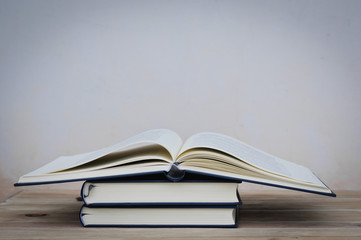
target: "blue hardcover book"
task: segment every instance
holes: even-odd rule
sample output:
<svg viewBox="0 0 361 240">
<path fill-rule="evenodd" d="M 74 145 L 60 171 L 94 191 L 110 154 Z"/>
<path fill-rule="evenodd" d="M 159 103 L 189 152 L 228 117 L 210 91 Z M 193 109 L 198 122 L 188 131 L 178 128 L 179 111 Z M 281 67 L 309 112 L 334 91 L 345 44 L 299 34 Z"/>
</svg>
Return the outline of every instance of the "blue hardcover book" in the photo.
<svg viewBox="0 0 361 240">
<path fill-rule="evenodd" d="M 230 206 L 231 205 L 221 206 L 191 206 L 187 205 L 173 206 L 163 206 L 123 207 L 116 207 L 92 208 L 84 205 L 81 209 L 79 215 L 82 225 L 86 227 L 237 227 L 237 209 L 238 205 Z"/>
<path fill-rule="evenodd" d="M 76 181 L 122 178 L 140 178 L 144 175 L 155 175 L 165 173 L 169 181 L 182 181 L 189 175 L 198 175 L 211 178 L 217 178 L 229 181 L 239 182 L 243 181 L 296 190 L 331 196 L 336 196 L 311 170 L 303 166 L 282 159 L 264 152 L 246 144 L 234 138 L 220 134 L 207 132 L 195 134 L 183 142 L 175 132 L 165 129 L 155 129 L 140 134 L 130 138 L 118 144 L 95 151 L 71 156 L 60 157 L 46 165 L 21 177 L 15 186 L 19 186 Z"/>
<path fill-rule="evenodd" d="M 209 181 L 205 182 L 195 181 L 171 182 L 167 181 L 124 181 L 117 180 L 113 181 L 99 181 L 93 182 L 85 181 L 80 192 L 85 205 L 91 207 L 115 207 L 154 206 L 160 205 L 167 206 L 177 206 L 181 205 L 194 206 L 230 206 L 241 205 L 241 202 L 238 191 L 238 183 L 228 182 L 217 182 Z"/>
</svg>

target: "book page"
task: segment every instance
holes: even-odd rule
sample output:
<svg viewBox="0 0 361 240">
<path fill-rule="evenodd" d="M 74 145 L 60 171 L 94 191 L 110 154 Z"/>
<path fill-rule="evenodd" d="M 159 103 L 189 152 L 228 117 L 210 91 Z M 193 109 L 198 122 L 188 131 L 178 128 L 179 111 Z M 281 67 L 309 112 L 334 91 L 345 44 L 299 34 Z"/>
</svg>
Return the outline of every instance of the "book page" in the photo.
<svg viewBox="0 0 361 240">
<path fill-rule="evenodd" d="M 131 176 L 144 173 L 148 174 L 157 173 L 165 171 L 170 167 L 168 163 L 155 160 L 148 160 L 150 161 L 143 162 L 141 161 L 131 165 L 126 165 L 108 168 L 91 171 L 83 172 L 62 172 L 50 174 L 26 175 L 22 176 L 19 180 L 19 183 L 25 184 L 28 183 L 53 183 L 65 181 L 75 181 L 96 179 L 107 178 L 117 178 L 127 176 Z"/>
<path fill-rule="evenodd" d="M 105 156 L 112 153 L 138 147 L 140 146 L 156 144 L 161 146 L 165 148 L 169 153 L 172 159 L 171 160 L 175 159 L 177 153 L 181 147 L 182 141 L 180 137 L 174 132 L 166 129 L 157 129 L 144 132 L 115 145 L 104 148 L 99 150 L 81 154 L 70 156 L 64 156 L 60 157 L 46 165 L 26 175 L 36 175 L 40 174 L 53 172 L 76 167 Z"/>
<path fill-rule="evenodd" d="M 185 142 L 180 152 L 181 153 L 193 148 L 209 148 L 221 151 L 231 155 L 243 161 L 266 171 L 303 181 L 313 183 L 324 186 L 324 184 L 307 168 L 271 155 L 246 144 L 236 139 L 223 135 L 215 133 L 210 133 L 206 132 L 193 135 Z"/>
</svg>

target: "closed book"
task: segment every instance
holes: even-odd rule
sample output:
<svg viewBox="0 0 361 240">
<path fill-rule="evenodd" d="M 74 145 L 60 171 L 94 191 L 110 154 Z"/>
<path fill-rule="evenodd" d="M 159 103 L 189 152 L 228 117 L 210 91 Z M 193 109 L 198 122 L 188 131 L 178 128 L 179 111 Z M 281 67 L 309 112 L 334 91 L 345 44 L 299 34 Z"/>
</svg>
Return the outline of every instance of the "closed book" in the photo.
<svg viewBox="0 0 361 240">
<path fill-rule="evenodd" d="M 86 206 L 140 206 L 144 205 L 148 206 L 155 205 L 199 205 L 203 206 L 218 205 L 240 205 L 241 201 L 238 192 L 238 183 L 228 182 L 168 182 L 164 181 L 140 182 L 127 182 L 119 181 L 93 182 L 87 181 L 82 185 L 81 195 Z"/>
<path fill-rule="evenodd" d="M 88 227 L 237 227 L 237 205 L 233 206 L 208 206 L 200 207 L 188 206 L 144 207 L 135 207 L 131 208 L 127 207 L 114 207 L 96 208 L 88 207 L 84 205 L 81 209 L 80 214 L 80 219 L 83 226 Z"/>
</svg>

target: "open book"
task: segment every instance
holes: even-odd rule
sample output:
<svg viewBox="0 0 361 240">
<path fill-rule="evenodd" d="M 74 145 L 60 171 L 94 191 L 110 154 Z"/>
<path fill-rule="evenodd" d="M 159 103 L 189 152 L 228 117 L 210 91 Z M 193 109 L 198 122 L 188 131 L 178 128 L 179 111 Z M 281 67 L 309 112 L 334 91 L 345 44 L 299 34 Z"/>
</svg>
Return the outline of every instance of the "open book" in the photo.
<svg viewBox="0 0 361 240">
<path fill-rule="evenodd" d="M 126 140 L 118 144 L 95 151 L 71 156 L 60 157 L 46 165 L 21 177 L 15 186 L 62 182 L 71 181 L 126 177 L 163 172 L 167 173 L 168 178 L 173 181 L 181 181 L 182 177 L 187 173 L 211 176 L 238 182 L 244 181 L 269 185 L 331 196 L 336 195 L 307 168 L 271 155 L 248 145 L 236 139 L 221 134 L 206 132 L 196 134 L 190 137 L 183 143 L 180 137 L 175 132 L 165 129 L 156 129 L 147 131 Z"/>
</svg>

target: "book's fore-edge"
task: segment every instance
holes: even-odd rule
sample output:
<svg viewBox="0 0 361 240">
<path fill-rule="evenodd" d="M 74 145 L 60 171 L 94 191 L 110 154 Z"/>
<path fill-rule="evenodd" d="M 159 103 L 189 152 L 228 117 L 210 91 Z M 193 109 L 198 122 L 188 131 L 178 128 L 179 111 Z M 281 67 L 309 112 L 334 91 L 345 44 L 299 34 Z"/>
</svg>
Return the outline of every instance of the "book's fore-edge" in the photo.
<svg viewBox="0 0 361 240">
<path fill-rule="evenodd" d="M 142 228 L 144 227 L 161 228 L 165 227 L 180 228 L 184 227 L 197 228 L 234 228 L 238 227 L 238 219 L 239 205 L 233 205 L 235 206 L 227 205 L 202 206 L 184 205 L 174 206 L 160 205 L 155 207 L 153 206 L 141 206 L 147 208 L 233 208 L 234 210 L 233 215 L 234 223 L 232 224 L 176 224 L 105 224 L 86 224 L 83 219 L 84 214 L 83 213 L 83 209 L 88 206 L 84 204 L 81 208 L 79 212 L 79 218 L 81 223 L 83 227 L 138 227 Z M 132 208 L 137 208 L 136 206 Z"/>
<path fill-rule="evenodd" d="M 79 181 L 89 181 L 113 179 L 139 178 L 140 180 L 143 179 L 143 176 L 154 175 L 165 175 L 164 171 L 151 171 L 153 172 L 128 174 L 123 174 L 107 176 L 102 176 L 86 178 L 67 179 L 61 180 L 49 181 L 29 182 L 18 182 L 13 185 L 16 187 L 27 186 L 38 185 L 55 184 L 59 183 L 63 183 Z"/>
<path fill-rule="evenodd" d="M 269 186 L 280 188 L 282 188 L 292 190 L 309 193 L 323 195 L 332 197 L 336 197 L 336 194 L 329 188 L 320 180 L 330 191 L 330 193 L 328 193 L 316 191 L 300 188 L 292 187 L 276 184 L 269 183 L 251 180 L 243 178 L 237 178 L 222 176 L 208 173 L 193 171 L 188 170 L 187 173 L 204 175 L 206 176 L 213 177 L 217 177 L 222 178 L 226 180 L 240 182 L 247 182 L 252 183 Z"/>
<path fill-rule="evenodd" d="M 82 186 L 81 188 L 80 195 L 83 201 L 85 206 L 90 207 L 123 207 L 154 206 L 152 207 L 159 206 L 185 206 L 183 205 L 190 206 L 234 206 L 238 205 L 241 206 L 242 204 L 241 198 L 239 193 L 238 186 L 235 190 L 235 193 L 237 197 L 238 202 L 182 202 L 145 202 L 147 201 L 141 202 L 109 202 L 105 203 L 100 202 L 94 203 L 88 203 L 86 200 L 86 192 L 88 192 L 94 187 L 90 184 L 89 187 L 88 191 L 85 189 L 87 181 L 85 181 Z M 119 182 L 119 181 L 110 181 L 113 182 Z M 120 181 L 122 183 L 124 183 L 124 181 Z M 149 182 L 144 182 L 147 183 Z M 210 182 L 205 182 L 208 183 Z"/>
</svg>

